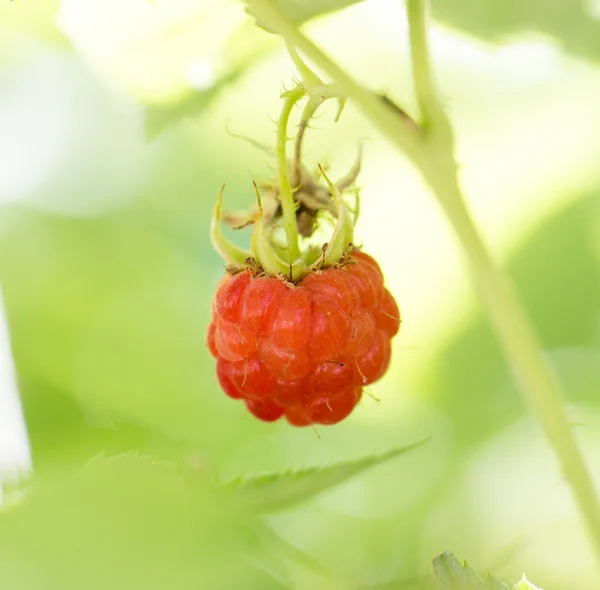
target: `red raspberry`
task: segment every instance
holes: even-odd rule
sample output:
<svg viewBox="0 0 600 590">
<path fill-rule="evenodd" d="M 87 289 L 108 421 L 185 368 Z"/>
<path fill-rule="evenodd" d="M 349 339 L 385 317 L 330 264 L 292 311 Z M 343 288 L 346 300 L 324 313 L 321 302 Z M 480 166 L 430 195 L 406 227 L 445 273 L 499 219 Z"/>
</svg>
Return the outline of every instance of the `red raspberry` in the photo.
<svg viewBox="0 0 600 590">
<path fill-rule="evenodd" d="M 249 269 L 224 278 L 215 295 L 212 320 L 207 337 L 209 350 L 217 359 L 217 376 L 224 391 L 230 398 L 243 399 L 249 411 L 263 421 L 272 422 L 284 415 L 290 424 L 297 426 L 338 423 L 349 415 L 361 398 L 363 386 L 378 380 L 387 370 L 390 360 L 392 338 L 400 328 L 400 313 L 393 297 L 384 286 L 381 270 L 373 258 L 361 252 L 354 251 L 349 262 L 341 268 L 333 267 L 309 274 L 294 285 L 272 277 L 254 276 Z"/>
</svg>

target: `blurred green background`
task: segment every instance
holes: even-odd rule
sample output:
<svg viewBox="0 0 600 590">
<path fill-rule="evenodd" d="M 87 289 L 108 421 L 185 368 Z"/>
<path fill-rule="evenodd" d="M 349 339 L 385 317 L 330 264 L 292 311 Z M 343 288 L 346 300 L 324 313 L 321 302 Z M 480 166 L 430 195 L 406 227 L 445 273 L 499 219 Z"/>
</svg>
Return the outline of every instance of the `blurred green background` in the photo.
<svg viewBox="0 0 600 590">
<path fill-rule="evenodd" d="M 404 314 L 390 372 L 375 386 L 348 421 L 316 431 L 260 423 L 220 391 L 205 340 L 213 291 L 224 269 L 207 235 L 219 186 L 227 181 L 226 206 L 235 210 L 253 202 L 252 180 L 273 176 L 272 158 L 227 131 L 273 146 L 281 87 L 291 85 L 295 71 L 279 39 L 255 27 L 235 0 L 0 0 L 0 277 L 34 463 L 34 476 L 7 495 L 0 519 L 0 587 L 10 590 L 92 588 L 418 588 L 429 574 L 431 557 L 446 549 L 513 583 L 522 572 L 547 590 L 599 588 L 600 579 L 566 484 L 537 426 L 518 395 L 465 270 L 462 256 L 445 220 L 415 171 L 349 104 L 339 124 L 333 123 L 334 107 L 324 110 L 307 139 L 306 162 L 329 164 L 336 175 L 351 167 L 359 139 L 366 139 L 360 184 L 363 208 L 356 235 L 379 261 Z M 508 268 L 540 334 L 548 361 L 564 380 L 569 412 L 594 475 L 600 478 L 600 166 L 600 3 L 594 1 L 432 0 L 432 49 L 443 100 L 455 126 L 462 180 L 471 210 L 496 257 Z M 367 0 L 307 23 L 305 31 L 360 81 L 413 109 L 404 4 L 395 0 Z M 204 484 L 252 473 L 328 464 L 409 444 L 430 434 L 432 442 L 290 510 L 256 519 L 239 517 L 231 502 Z M 310 557 L 327 567 L 325 573 L 309 563 Z M 279 1 L 294 11 L 303 3 Z"/>
</svg>

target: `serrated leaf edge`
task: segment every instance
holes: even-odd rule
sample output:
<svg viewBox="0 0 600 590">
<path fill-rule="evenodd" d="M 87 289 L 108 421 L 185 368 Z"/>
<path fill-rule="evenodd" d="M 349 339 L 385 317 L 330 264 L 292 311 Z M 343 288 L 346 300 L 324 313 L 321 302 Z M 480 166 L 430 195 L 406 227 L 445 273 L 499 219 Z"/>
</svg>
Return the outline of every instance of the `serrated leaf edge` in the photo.
<svg viewBox="0 0 600 590">
<path fill-rule="evenodd" d="M 369 455 L 347 461 L 296 469 L 289 469 L 284 471 L 240 476 L 222 484 L 221 490 L 238 496 L 242 500 L 244 493 L 254 493 L 275 484 L 279 481 L 283 482 L 297 480 L 331 470 L 339 469 L 348 471 L 337 478 L 335 482 L 329 485 L 319 485 L 313 490 L 307 493 L 297 494 L 295 498 L 286 497 L 285 493 L 271 495 L 269 502 L 247 501 L 248 506 L 259 512 L 275 512 L 308 500 L 313 497 L 323 493 L 343 483 L 359 473 L 424 445 L 431 440 L 430 436 L 415 443 L 400 447 L 396 447 L 383 453 Z"/>
</svg>

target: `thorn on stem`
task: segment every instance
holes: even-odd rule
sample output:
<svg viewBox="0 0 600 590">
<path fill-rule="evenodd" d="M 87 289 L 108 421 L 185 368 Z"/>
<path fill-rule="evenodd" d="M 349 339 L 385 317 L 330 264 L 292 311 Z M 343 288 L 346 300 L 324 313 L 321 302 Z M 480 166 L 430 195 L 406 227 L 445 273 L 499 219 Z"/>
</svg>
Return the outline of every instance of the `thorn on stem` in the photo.
<svg viewBox="0 0 600 590">
<path fill-rule="evenodd" d="M 419 132 L 421 129 L 420 125 L 403 109 L 393 101 L 387 96 L 383 94 L 379 94 L 378 96 L 382 102 L 396 114 L 410 127 L 412 131 Z"/>
<path fill-rule="evenodd" d="M 262 217 L 263 213 L 262 201 L 259 189 L 257 183 L 253 180 L 253 184 L 255 191 L 255 193 L 257 198 L 257 202 L 259 213 Z"/>
</svg>

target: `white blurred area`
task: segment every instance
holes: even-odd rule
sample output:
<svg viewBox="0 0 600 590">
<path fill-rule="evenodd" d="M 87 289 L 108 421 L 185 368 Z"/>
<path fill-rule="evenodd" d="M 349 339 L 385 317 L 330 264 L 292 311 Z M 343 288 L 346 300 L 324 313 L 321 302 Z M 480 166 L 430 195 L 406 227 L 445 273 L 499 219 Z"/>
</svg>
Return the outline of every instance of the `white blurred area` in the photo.
<svg viewBox="0 0 600 590">
<path fill-rule="evenodd" d="M 111 87 L 78 56 L 32 39 L 12 37 L 3 33 L 0 46 L 11 48 L 11 62 L 0 71 L 0 204 L 18 201 L 43 210 L 64 215 L 89 216 L 102 214 L 128 202 L 143 183 L 143 159 L 144 135 L 142 111 L 131 98 Z"/>
<path fill-rule="evenodd" d="M 210 89 L 227 65 L 223 58 L 236 52 L 239 48 L 230 42 L 231 34 L 247 19 L 240 0 L 173 0 L 166 2 L 127 0 L 63 0 L 57 18 L 57 26 L 70 40 L 76 49 L 100 70 L 107 73 L 130 91 L 148 101 L 173 100 L 190 87 L 200 90 Z"/>
<path fill-rule="evenodd" d="M 2 504 L 4 484 L 17 482 L 31 471 L 32 466 L 28 439 L 18 391 L 8 330 L 1 293 L 0 291 L 0 504 Z"/>
<path fill-rule="evenodd" d="M 422 558 L 425 562 L 442 547 L 452 546 L 456 554 L 469 555 L 469 562 L 492 570 L 500 577 L 509 578 L 523 571 L 544 588 L 575 587 L 581 590 L 596 590 L 600 585 L 596 562 L 584 525 L 570 490 L 556 459 L 537 423 L 532 417 L 521 420 L 481 447 L 461 469 L 448 492 L 431 511 L 428 525 L 423 533 Z M 600 489 L 600 428 L 600 415 L 582 407 L 569 407 L 568 412 L 587 463 L 591 470 L 597 489 Z"/>
<path fill-rule="evenodd" d="M 0 219 L 6 207 L 23 206 L 58 215 L 82 217 L 98 216 L 125 205 L 136 196 L 145 181 L 145 142 L 142 109 L 135 101 L 92 70 L 81 57 L 35 39 L 3 31 L 0 27 L 0 55 L 10 57 L 0 62 Z M 31 470 L 30 452 L 15 376 L 7 325 L 0 294 L 0 504 L 3 484 L 17 481 Z"/>
</svg>

